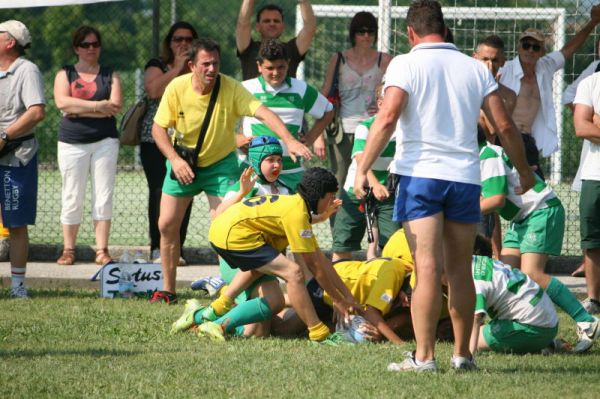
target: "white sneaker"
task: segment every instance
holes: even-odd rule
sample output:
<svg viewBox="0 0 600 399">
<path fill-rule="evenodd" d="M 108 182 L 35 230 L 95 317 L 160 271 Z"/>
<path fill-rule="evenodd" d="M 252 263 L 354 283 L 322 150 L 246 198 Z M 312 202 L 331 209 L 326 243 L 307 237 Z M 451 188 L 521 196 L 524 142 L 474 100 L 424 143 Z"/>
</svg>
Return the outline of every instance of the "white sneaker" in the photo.
<svg viewBox="0 0 600 399">
<path fill-rule="evenodd" d="M 477 366 L 473 357 L 469 358 L 458 356 L 453 355 L 451 359 L 451 368 L 458 371 L 470 371 L 477 370 Z"/>
<path fill-rule="evenodd" d="M 577 334 L 579 339 L 573 350 L 574 353 L 581 353 L 586 351 L 590 349 L 593 345 L 595 341 L 600 335 L 600 319 L 594 317 L 595 320 L 592 322 L 581 322 L 577 323 Z"/>
<path fill-rule="evenodd" d="M 429 360 L 419 365 L 416 362 L 415 356 L 415 352 L 408 352 L 404 352 L 405 359 L 399 363 L 390 363 L 387 368 L 388 371 L 401 372 L 407 371 L 420 372 L 437 372 L 437 366 L 435 360 Z"/>
<path fill-rule="evenodd" d="M 589 298 L 587 298 L 581 302 L 581 304 L 586 311 L 591 314 L 599 314 L 600 312 L 600 304 L 599 302 L 588 297 Z"/>
<path fill-rule="evenodd" d="M 155 249 L 151 251 L 151 255 L 150 258 L 151 263 L 160 264 L 161 262 L 160 251 L 159 249 Z"/>
<path fill-rule="evenodd" d="M 11 297 L 18 299 L 28 299 L 28 293 L 26 287 L 22 284 L 24 283 L 20 283 L 20 285 L 11 289 Z"/>
</svg>

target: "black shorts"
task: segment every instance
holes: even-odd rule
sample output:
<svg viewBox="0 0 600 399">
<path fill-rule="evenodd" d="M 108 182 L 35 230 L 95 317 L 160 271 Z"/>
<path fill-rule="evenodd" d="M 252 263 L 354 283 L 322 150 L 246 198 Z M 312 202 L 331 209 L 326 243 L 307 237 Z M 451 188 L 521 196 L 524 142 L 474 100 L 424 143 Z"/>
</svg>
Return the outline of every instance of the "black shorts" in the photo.
<svg viewBox="0 0 600 399">
<path fill-rule="evenodd" d="M 259 268 L 267 264 L 281 254 L 281 253 L 271 246 L 265 245 L 258 248 L 247 250 L 229 250 L 217 247 L 212 243 L 210 243 L 215 252 L 220 256 L 233 268 L 238 268 L 243 271 L 247 271 Z"/>
<path fill-rule="evenodd" d="M 309 281 L 306 287 L 318 317 L 322 321 L 326 323 L 330 323 L 333 319 L 333 311 L 332 307 L 326 304 L 323 299 L 324 290 L 323 289 L 314 278 Z"/>
</svg>

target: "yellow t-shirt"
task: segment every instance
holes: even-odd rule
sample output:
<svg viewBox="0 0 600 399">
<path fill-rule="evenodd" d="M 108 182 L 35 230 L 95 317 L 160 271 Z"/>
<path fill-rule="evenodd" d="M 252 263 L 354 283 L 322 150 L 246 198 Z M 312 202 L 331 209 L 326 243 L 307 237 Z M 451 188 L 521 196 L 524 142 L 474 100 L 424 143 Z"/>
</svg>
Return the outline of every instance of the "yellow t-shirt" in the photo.
<svg viewBox="0 0 600 399">
<path fill-rule="evenodd" d="M 399 229 L 391 236 L 382 251 L 382 257 L 397 258 L 404 260 L 407 263 L 414 267 L 414 263 L 408 243 L 403 229 Z"/>
<path fill-rule="evenodd" d="M 301 253 L 314 252 L 318 247 L 310 222 L 309 212 L 306 203 L 299 194 L 293 195 L 270 195 L 254 197 L 235 204 L 230 207 L 217 217 L 211 224 L 209 231 L 209 241 L 214 245 L 220 248 L 230 250 L 248 250 L 258 248 L 266 244 L 273 247 L 279 251 L 283 251 L 289 245 L 292 252 Z"/>
<path fill-rule="evenodd" d="M 239 82 L 228 76 L 221 74 L 221 86 L 209 126 L 198 158 L 198 166 L 204 167 L 209 166 L 222 159 L 236 149 L 234 130 L 238 119 L 242 116 L 254 116 L 257 109 L 261 106 L 261 102 L 246 90 Z M 195 148 L 198 138 L 200 128 L 205 116 L 211 94 L 199 95 L 192 87 L 192 74 L 188 73 L 175 78 L 167 85 L 153 121 L 163 128 L 174 128 L 178 140 L 182 137 L 182 145 L 191 148 Z"/>
<path fill-rule="evenodd" d="M 371 306 L 381 311 L 382 315 L 386 315 L 390 311 L 392 303 L 396 298 L 405 278 L 406 273 L 412 271 L 412 266 L 406 264 L 403 260 L 390 258 L 376 258 L 369 261 L 344 261 L 334 264 L 334 267 L 341 279 L 351 292 L 353 296 L 359 304 Z M 331 305 L 332 301 L 329 295 L 325 291 L 324 296 L 324 302 Z"/>
</svg>

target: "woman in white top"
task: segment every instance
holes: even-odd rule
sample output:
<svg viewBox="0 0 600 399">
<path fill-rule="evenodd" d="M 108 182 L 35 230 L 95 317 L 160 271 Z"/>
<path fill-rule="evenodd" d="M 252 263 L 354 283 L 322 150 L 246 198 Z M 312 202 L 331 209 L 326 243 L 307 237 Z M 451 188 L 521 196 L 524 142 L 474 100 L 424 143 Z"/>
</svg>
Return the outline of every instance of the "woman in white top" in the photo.
<svg viewBox="0 0 600 399">
<path fill-rule="evenodd" d="M 373 48 L 377 38 L 377 20 L 370 12 L 359 12 L 352 18 L 349 28 L 349 37 L 352 47 L 344 51 L 333 54 L 330 60 L 325 80 L 321 92 L 328 96 L 333 82 L 338 58 L 341 54 L 338 76 L 338 84 L 340 100 L 340 112 L 343 135 L 341 142 L 329 145 L 329 152 L 331 159 L 331 168 L 339 182 L 344 182 L 351 159 L 351 153 L 355 129 L 359 123 L 365 120 L 376 112 L 375 87 L 380 83 L 391 58 L 389 54 L 380 52 Z M 318 155 L 319 148 L 325 148 L 322 139 L 319 143 L 315 142 L 315 151 Z"/>
</svg>

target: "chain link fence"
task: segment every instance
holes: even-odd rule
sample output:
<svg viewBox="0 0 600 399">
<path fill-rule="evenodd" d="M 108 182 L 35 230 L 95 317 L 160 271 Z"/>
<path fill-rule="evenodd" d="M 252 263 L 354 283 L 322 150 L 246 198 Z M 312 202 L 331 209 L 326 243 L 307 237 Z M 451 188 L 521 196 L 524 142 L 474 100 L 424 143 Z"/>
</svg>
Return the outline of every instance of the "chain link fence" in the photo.
<svg viewBox="0 0 600 399">
<path fill-rule="evenodd" d="M 62 244 L 60 217 L 61 199 L 61 181 L 56 159 L 57 135 L 60 114 L 55 105 L 52 94 L 54 76 L 62 65 L 75 62 L 75 57 L 70 47 L 71 34 L 78 25 L 87 24 L 97 27 L 103 36 L 101 63 L 112 66 L 120 73 L 124 85 L 125 109 L 142 93 L 143 66 L 152 56 L 153 0 L 130 0 L 126 1 L 71 6 L 6 9 L 0 10 L 0 20 L 19 19 L 29 27 L 34 42 L 27 56 L 41 68 L 46 84 L 47 116 L 37 129 L 37 136 L 40 142 L 40 170 L 37 224 L 30 231 L 32 244 Z M 494 33 L 504 38 L 508 60 L 514 57 L 519 34 L 528 27 L 535 27 L 545 32 L 548 38 L 547 51 L 559 49 L 588 21 L 592 0 L 572 1 L 516 0 L 456 1 L 441 1 L 449 27 L 453 31 L 455 42 L 464 53 L 471 54 L 479 39 Z M 313 4 L 317 15 L 318 31 L 300 73 L 312 86 L 321 87 L 331 53 L 349 48 L 348 23 L 357 11 L 372 11 L 380 20 L 379 46 L 393 55 L 409 51 L 404 18 L 410 1 L 392 0 L 380 4 L 376 1 L 343 1 L 323 0 Z M 554 82 L 557 116 L 562 137 L 560 151 L 550 159 L 546 159 L 543 166 L 567 211 L 567 227 L 563 252 L 566 256 L 579 254 L 578 193 L 571 190 L 570 185 L 578 166 L 581 143 L 574 135 L 571 112 L 559 104 L 560 94 L 595 57 L 594 44 L 597 36 L 594 32 L 577 53 L 556 76 Z M 201 36 L 211 37 L 219 42 L 222 48 L 222 72 L 240 79 L 241 73 L 235 51 L 235 26 L 241 0 L 207 0 L 200 2 L 189 0 L 157 1 L 159 38 L 163 38 L 172 22 L 182 19 L 193 24 Z M 134 147 L 121 147 L 110 245 L 148 246 L 147 185 Z M 205 247 L 209 221 L 207 204 L 203 195 L 195 198 L 186 247 Z M 287 28 L 282 39 L 289 39 L 302 23 L 296 11 L 297 1 L 285 0 L 275 2 L 283 8 Z M 79 234 L 79 244 L 95 244 L 88 192 L 84 217 Z M 331 241 L 328 225 L 323 224 L 316 230 L 322 248 L 329 248 Z M 272 1 L 257 1 L 256 8 Z"/>
</svg>

